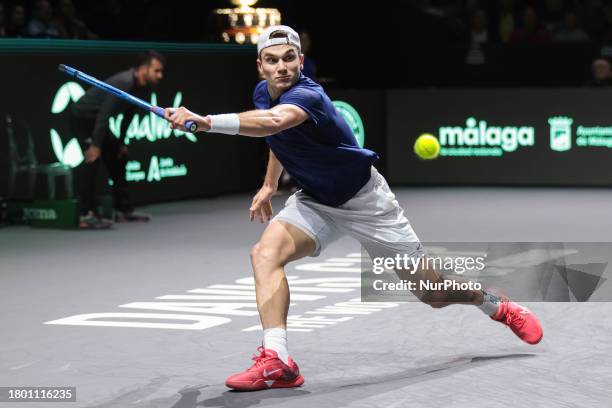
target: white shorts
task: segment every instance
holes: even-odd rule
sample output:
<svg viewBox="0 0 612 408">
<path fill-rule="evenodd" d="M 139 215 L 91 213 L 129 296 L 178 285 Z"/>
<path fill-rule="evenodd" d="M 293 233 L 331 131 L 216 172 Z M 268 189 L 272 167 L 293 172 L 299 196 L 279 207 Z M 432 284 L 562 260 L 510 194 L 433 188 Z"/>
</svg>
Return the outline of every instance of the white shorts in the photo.
<svg viewBox="0 0 612 408">
<path fill-rule="evenodd" d="M 272 220 L 288 222 L 302 230 L 316 242 L 316 249 L 311 256 L 315 257 L 332 242 L 345 235 L 351 236 L 359 241 L 371 257 L 378 256 L 388 257 L 397 254 L 405 254 L 409 256 L 418 256 L 423 254 L 423 247 L 383 176 L 372 166 L 370 179 L 358 192 L 355 196 L 341 206 L 333 207 L 322 204 L 300 190 L 288 198 L 284 207 Z"/>
</svg>

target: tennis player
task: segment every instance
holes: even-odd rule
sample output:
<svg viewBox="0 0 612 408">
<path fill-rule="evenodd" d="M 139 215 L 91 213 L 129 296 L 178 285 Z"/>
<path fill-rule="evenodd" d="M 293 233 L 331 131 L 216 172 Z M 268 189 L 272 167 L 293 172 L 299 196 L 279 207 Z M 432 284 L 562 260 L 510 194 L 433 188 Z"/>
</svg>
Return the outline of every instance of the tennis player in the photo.
<svg viewBox="0 0 612 408">
<path fill-rule="evenodd" d="M 259 38 L 257 66 L 264 79 L 256 86 L 253 97 L 256 110 L 239 113 L 200 116 L 183 107 L 177 109 L 167 108 L 165 114 L 172 126 L 183 129 L 187 120 L 195 120 L 201 131 L 264 138 L 271 149 L 264 184 L 254 197 L 250 209 L 250 220 L 270 221 L 257 244 L 251 250 L 251 260 L 254 273 L 257 303 L 263 330 L 263 344 L 253 365 L 244 372 L 230 376 L 225 382 L 228 387 L 239 390 L 252 390 L 300 386 L 304 381 L 297 365 L 288 352 L 286 326 L 289 301 L 289 288 L 283 267 L 289 262 L 308 256 L 317 256 L 329 244 L 342 235 L 349 235 L 360 241 L 371 256 L 399 254 L 415 257 L 424 256 L 422 245 L 386 182 L 373 166 L 378 157 L 375 152 L 359 147 L 353 134 L 320 85 L 301 74 L 303 62 L 298 34 L 288 26 L 273 26 L 265 30 Z M 473 304 L 493 319 L 508 325 L 518 337 L 530 344 L 539 343 L 543 334 L 540 323 L 528 309 L 480 290 L 433 290 L 415 293 L 420 300 L 436 308 L 456 303 Z M 287 200 L 284 208 L 274 217 L 271 202 L 283 167 L 294 178 L 301 188 Z M 445 279 L 434 270 L 421 267 L 411 278 L 443 283 Z"/>
</svg>

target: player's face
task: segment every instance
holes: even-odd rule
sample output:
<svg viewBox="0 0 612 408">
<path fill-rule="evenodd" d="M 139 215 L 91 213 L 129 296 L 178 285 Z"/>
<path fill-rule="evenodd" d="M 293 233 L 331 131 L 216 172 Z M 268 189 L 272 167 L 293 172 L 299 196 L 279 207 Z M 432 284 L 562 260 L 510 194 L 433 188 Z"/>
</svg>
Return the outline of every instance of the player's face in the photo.
<svg viewBox="0 0 612 408">
<path fill-rule="evenodd" d="M 145 75 L 145 79 L 147 83 L 147 85 L 152 86 L 157 85 L 163 77 L 163 71 L 164 67 L 162 63 L 154 57 L 146 67 Z"/>
<path fill-rule="evenodd" d="M 265 48 L 261 53 L 260 57 L 257 61 L 259 72 L 272 88 L 281 92 L 289 88 L 298 81 L 303 62 L 303 55 L 300 55 L 295 47 L 287 44 L 282 44 Z"/>
</svg>

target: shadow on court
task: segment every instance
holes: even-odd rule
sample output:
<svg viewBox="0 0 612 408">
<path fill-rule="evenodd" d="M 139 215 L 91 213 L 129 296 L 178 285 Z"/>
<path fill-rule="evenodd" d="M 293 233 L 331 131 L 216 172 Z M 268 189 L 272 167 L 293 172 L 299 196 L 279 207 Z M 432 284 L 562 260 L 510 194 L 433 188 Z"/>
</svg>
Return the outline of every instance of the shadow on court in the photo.
<svg viewBox="0 0 612 408">
<path fill-rule="evenodd" d="M 263 406 L 290 403 L 292 407 L 309 407 L 327 405 L 343 406 L 349 403 L 421 382 L 427 381 L 472 368 L 476 365 L 492 364 L 499 360 L 518 359 L 538 356 L 534 353 L 513 353 L 513 354 L 478 356 L 460 356 L 451 360 L 440 363 L 406 370 L 387 375 L 373 376 L 366 378 L 340 379 L 332 385 L 328 383 L 322 383 L 309 386 L 307 381 L 305 387 L 294 389 L 277 389 L 249 392 L 226 391 L 215 397 L 197 401 L 198 396 L 204 393 L 197 389 L 180 391 L 182 398 L 170 408 L 226 407 L 231 408 L 245 408 L 253 406 Z"/>
</svg>

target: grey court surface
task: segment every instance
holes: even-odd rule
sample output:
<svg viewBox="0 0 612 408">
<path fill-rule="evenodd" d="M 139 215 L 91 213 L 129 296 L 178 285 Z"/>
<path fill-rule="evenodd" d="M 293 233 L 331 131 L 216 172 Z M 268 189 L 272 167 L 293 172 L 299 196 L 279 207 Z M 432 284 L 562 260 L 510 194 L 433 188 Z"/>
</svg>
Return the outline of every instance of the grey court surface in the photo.
<svg viewBox="0 0 612 408">
<path fill-rule="evenodd" d="M 455 306 L 436 311 L 418 303 L 359 304 L 358 244 L 347 238 L 335 243 L 318 258 L 303 259 L 288 266 L 293 296 L 290 317 L 289 347 L 307 380 L 299 389 L 236 393 L 223 387 L 226 376 L 246 368 L 261 339 L 254 301 L 248 253 L 264 226 L 247 223 L 250 194 L 222 198 L 149 206 L 155 220 L 148 224 L 119 224 L 114 231 L 91 232 L 43 230 L 15 227 L 0 229 L 0 386 L 76 386 L 76 403 L 0 403 L 12 407 L 268 407 L 612 407 L 612 304 L 603 302 L 528 304 L 544 323 L 545 339 L 537 346 L 524 345 L 505 327 L 487 318 L 472 306 Z M 395 190 L 422 241 L 489 241 L 612 242 L 612 191 L 583 189 L 415 188 Z M 282 205 L 282 198 L 276 199 L 276 210 Z"/>
</svg>

